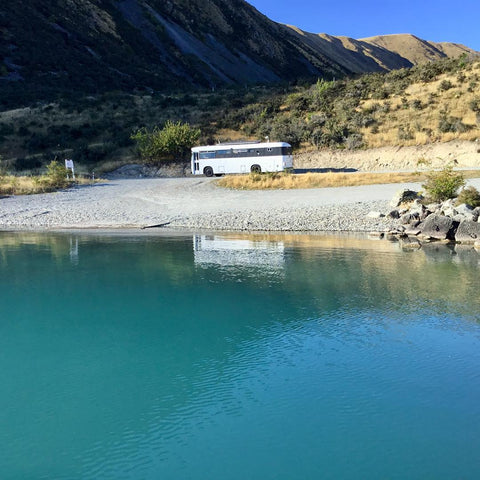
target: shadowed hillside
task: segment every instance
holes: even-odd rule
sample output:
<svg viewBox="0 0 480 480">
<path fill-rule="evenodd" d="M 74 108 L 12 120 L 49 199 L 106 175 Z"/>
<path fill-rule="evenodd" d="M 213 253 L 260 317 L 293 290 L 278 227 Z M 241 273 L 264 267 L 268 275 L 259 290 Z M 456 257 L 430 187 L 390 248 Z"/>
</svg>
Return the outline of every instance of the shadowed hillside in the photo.
<svg viewBox="0 0 480 480">
<path fill-rule="evenodd" d="M 271 21 L 243 0 L 45 0 L 10 0 L 0 5 L 0 101 L 4 107 L 23 106 L 33 101 L 57 98 L 62 95 L 93 94 L 117 90 L 128 92 L 187 90 L 206 88 L 210 89 L 225 85 L 263 84 L 319 78 L 332 79 L 355 73 L 396 69 L 447 56 L 457 56 L 469 48 L 449 44 L 435 45 L 412 36 L 384 36 L 360 41 L 343 37 L 312 34 Z M 411 57 L 412 43 L 415 43 L 415 56 Z"/>
</svg>

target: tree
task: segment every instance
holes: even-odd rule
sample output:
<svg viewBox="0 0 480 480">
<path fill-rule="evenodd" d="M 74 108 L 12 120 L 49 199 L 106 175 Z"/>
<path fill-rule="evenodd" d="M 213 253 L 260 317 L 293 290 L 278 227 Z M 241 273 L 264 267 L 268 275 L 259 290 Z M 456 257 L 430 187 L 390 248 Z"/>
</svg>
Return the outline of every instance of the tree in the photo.
<svg viewBox="0 0 480 480">
<path fill-rule="evenodd" d="M 130 137 L 137 143 L 137 147 L 140 157 L 145 161 L 149 163 L 159 163 L 165 160 L 183 160 L 187 158 L 191 148 L 198 141 L 200 134 L 200 130 L 192 128 L 188 123 L 167 121 L 161 130 L 157 125 L 150 131 L 146 128 L 142 128 L 133 133 Z"/>
</svg>

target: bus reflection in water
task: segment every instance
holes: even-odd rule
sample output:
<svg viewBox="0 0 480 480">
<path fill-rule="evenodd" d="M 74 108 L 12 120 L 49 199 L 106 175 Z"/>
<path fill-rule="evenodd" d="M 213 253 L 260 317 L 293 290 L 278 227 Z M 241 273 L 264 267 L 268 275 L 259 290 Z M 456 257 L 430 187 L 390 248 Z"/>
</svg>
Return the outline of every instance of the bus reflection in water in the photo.
<svg viewBox="0 0 480 480">
<path fill-rule="evenodd" d="M 283 269 L 285 261 L 284 252 L 284 246 L 283 242 L 278 242 L 258 241 L 247 239 L 235 238 L 219 235 L 194 235 L 193 240 L 194 260 L 196 265 L 205 266 L 211 265 L 228 266 L 238 266 L 262 268 L 268 267 L 269 270 L 279 270 Z"/>
<path fill-rule="evenodd" d="M 219 176 L 225 174 L 244 173 L 279 172 L 293 167 L 293 160 L 292 149 L 290 144 L 282 142 L 269 142 L 265 143 L 255 142 L 247 142 L 243 143 L 226 143 L 208 146 L 200 146 L 192 148 L 191 169 L 193 175 L 203 175 L 210 177 L 214 175 Z"/>
</svg>

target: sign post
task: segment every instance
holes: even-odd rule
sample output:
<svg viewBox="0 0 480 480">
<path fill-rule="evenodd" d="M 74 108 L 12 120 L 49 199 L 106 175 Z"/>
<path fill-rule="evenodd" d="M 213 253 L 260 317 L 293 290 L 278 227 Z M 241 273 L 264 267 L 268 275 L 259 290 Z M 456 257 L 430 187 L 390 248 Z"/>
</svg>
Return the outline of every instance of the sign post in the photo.
<svg viewBox="0 0 480 480">
<path fill-rule="evenodd" d="M 65 166 L 67 170 L 71 170 L 73 179 L 74 181 L 75 179 L 74 164 L 72 159 L 65 159 Z"/>
</svg>

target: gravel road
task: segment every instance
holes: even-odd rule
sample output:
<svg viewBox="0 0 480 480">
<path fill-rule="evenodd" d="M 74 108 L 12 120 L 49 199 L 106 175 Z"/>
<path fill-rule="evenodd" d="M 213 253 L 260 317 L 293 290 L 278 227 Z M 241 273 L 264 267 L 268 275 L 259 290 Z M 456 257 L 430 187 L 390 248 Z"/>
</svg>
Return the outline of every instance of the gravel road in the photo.
<svg viewBox="0 0 480 480">
<path fill-rule="evenodd" d="M 217 187 L 214 180 L 203 178 L 174 178 L 114 180 L 89 186 L 82 186 L 60 192 L 29 196 L 14 196 L 0 199 L 0 230 L 35 230 L 97 228 L 139 228 L 161 224 L 168 224 L 163 228 L 188 229 L 270 231 L 361 231 L 382 230 L 390 225 L 392 221 L 385 218 L 373 219 L 365 217 L 370 211 L 389 212 L 388 203 L 397 190 L 404 187 L 419 188 L 419 184 L 401 184 L 296 190 L 254 191 L 240 191 L 228 190 Z M 480 187 L 480 181 L 474 181 L 475 186 Z"/>
</svg>

